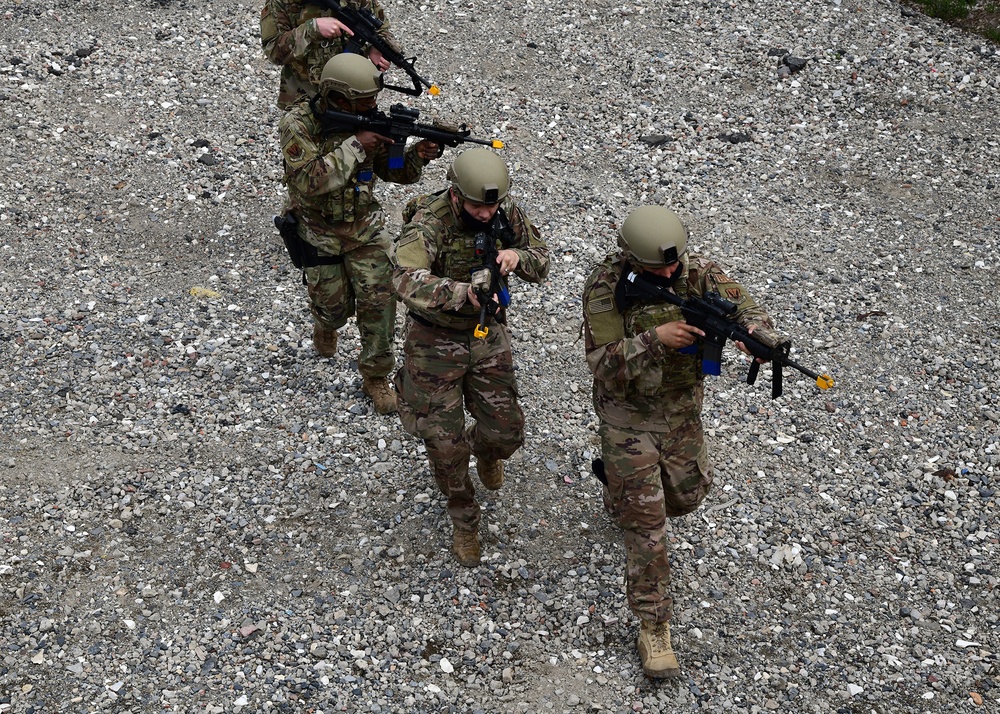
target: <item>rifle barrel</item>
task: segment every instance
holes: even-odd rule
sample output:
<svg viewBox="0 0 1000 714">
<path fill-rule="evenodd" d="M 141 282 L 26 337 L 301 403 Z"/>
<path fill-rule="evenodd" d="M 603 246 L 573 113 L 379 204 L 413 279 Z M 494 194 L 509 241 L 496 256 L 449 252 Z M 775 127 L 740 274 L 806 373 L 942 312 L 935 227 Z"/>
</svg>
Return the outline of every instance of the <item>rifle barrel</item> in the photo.
<svg viewBox="0 0 1000 714">
<path fill-rule="evenodd" d="M 816 381 L 816 385 L 821 389 L 827 389 L 833 386 L 834 380 L 828 374 L 821 374 L 809 369 L 802 365 L 788 358 L 785 358 L 780 361 L 790 366 Z"/>
</svg>

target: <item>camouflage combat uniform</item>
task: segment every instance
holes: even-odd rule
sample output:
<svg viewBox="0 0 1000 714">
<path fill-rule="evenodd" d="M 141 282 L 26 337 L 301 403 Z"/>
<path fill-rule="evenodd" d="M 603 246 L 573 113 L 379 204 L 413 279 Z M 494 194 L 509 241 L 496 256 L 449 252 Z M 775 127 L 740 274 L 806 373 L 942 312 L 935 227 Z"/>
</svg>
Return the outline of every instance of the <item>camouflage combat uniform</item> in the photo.
<svg viewBox="0 0 1000 714">
<path fill-rule="evenodd" d="M 666 537 L 666 518 L 685 515 L 696 509 L 710 490 L 713 474 L 702 427 L 703 379 L 700 354 L 685 355 L 660 343 L 654 330 L 658 325 L 682 319 L 679 307 L 666 303 L 642 301 L 620 311 L 615 289 L 628 265 L 624 254 L 612 254 L 591 273 L 585 288 L 583 303 L 587 362 L 594 376 L 593 403 L 600 422 L 600 437 L 612 512 L 625 534 L 627 595 L 631 609 L 643 620 L 657 624 L 672 619 L 672 600 L 668 593 L 670 574 Z M 699 255 L 681 255 L 682 268 L 673 289 L 680 297 L 699 296 L 714 290 L 738 305 L 737 322 L 744 326 L 773 327 L 769 318 L 739 284 L 728 278 L 717 264 Z"/>
<path fill-rule="evenodd" d="M 311 310 L 315 323 L 322 328 L 339 329 L 356 310 L 362 347 L 358 365 L 363 377 L 386 377 L 395 364 L 392 347 L 396 302 L 392 287 L 392 269 L 388 255 L 390 238 L 383 228 L 385 216 L 373 193 L 377 177 L 400 184 L 414 183 L 418 180 L 425 162 L 411 145 L 406 151 L 404 168 L 388 170 L 388 149 L 382 144 L 370 156 L 352 132 L 324 134 L 322 124 L 308 102 L 300 102 L 280 119 L 279 128 L 290 208 L 298 216 L 300 237 L 317 248 L 320 256 L 343 256 L 343 263 L 307 268 L 305 272 Z"/>
<path fill-rule="evenodd" d="M 344 51 L 348 37 L 324 38 L 320 36 L 315 21 L 318 17 L 332 17 L 333 13 L 314 4 L 283 0 L 266 0 L 261 12 L 261 41 L 264 53 L 272 63 L 282 66 L 278 102 L 279 109 L 289 109 L 299 98 L 316 96 L 319 77 L 326 63 L 331 57 Z M 398 44 L 392 35 L 382 7 L 378 0 L 341 0 L 341 5 L 369 9 L 383 24 L 377 33 L 397 49 Z"/>
<path fill-rule="evenodd" d="M 448 510 L 456 529 L 477 531 L 481 513 L 469 475 L 470 452 L 483 459 L 507 459 L 524 443 L 524 416 L 517 402 L 510 335 L 505 325 L 493 321 L 485 338 L 477 338 L 472 334 L 480 313 L 467 299 L 471 271 L 483 263 L 474 256 L 474 233 L 465 228 L 446 191 L 413 199 L 404 212 L 405 225 L 395 248 L 395 288 L 409 312 L 403 367 L 395 375 L 401 422 L 407 432 L 424 440 L 430 465 L 439 488 L 446 497 Z M 525 213 L 508 197 L 500 201 L 517 238 L 512 247 L 520 257 L 515 273 L 523 280 L 539 284 L 549 270 L 548 249 Z M 463 405 L 477 422 L 466 431 Z"/>
</svg>

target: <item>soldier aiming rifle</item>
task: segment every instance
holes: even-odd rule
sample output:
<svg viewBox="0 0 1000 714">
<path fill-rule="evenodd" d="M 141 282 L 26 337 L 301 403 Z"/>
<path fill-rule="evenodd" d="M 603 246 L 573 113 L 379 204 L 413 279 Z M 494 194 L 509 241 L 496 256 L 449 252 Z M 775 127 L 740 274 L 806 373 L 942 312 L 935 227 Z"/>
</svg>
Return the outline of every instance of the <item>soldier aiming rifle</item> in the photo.
<svg viewBox="0 0 1000 714">
<path fill-rule="evenodd" d="M 388 146 L 389 169 L 402 168 L 406 139 L 414 135 L 442 146 L 456 147 L 462 143 L 474 143 L 498 149 L 505 145 L 501 140 L 471 137 L 471 131 L 465 124 L 455 127 L 440 122 L 430 125 L 417 123 L 420 114 L 418 109 L 405 107 L 401 104 L 391 105 L 389 115 L 378 110 L 370 111 L 363 114 L 355 114 L 328 108 L 322 111 L 315 107 L 317 100 L 313 100 L 314 110 L 323 122 L 326 131 L 337 132 L 369 131 L 391 140 Z"/>
<path fill-rule="evenodd" d="M 606 509 L 622 528 L 626 557 L 627 603 L 641 622 L 637 646 L 646 675 L 655 679 L 680 676 L 680 664 L 672 648 L 670 626 L 674 606 L 669 590 L 671 572 L 668 549 L 667 520 L 693 512 L 708 494 L 714 477 L 701 419 L 705 373 L 717 373 L 725 340 L 732 339 L 740 349 L 755 356 L 755 366 L 766 359 L 775 362 L 775 396 L 780 393 L 780 365 L 787 364 L 816 378 L 821 388 L 833 384 L 829 377 L 817 375 L 788 360 L 788 341 L 775 331 L 770 316 L 710 258 L 687 253 L 688 230 L 674 212 L 660 206 L 643 206 L 634 210 L 621 225 L 618 237 L 619 250 L 611 254 L 591 273 L 584 290 L 583 307 L 587 363 L 594 377 L 593 404 L 600 423 L 602 458 L 594 461 L 594 473 L 602 483 Z"/>
<path fill-rule="evenodd" d="M 349 34 L 344 51 L 359 54 L 367 54 L 373 49 L 377 51 L 385 61 L 403 70 L 412 81 L 413 87 L 404 87 L 385 84 L 384 88 L 396 91 L 413 96 L 419 96 L 425 86 L 429 94 L 436 95 L 440 93 L 440 89 L 417 73 L 415 67 L 416 57 L 406 58 L 393 41 L 381 33 L 384 22 L 363 5 L 356 8 L 349 5 L 343 5 L 337 0 L 308 0 L 308 4 L 318 6 L 329 12 L 347 28 Z M 379 66 L 384 70 L 387 66 Z"/>
</svg>

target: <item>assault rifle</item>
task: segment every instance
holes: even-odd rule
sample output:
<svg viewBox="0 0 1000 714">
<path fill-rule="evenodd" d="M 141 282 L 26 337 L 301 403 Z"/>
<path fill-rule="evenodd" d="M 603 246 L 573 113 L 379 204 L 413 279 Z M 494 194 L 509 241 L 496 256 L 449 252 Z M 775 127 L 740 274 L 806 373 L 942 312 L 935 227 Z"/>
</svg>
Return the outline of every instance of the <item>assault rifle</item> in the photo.
<svg viewBox="0 0 1000 714">
<path fill-rule="evenodd" d="M 705 374 L 719 375 L 721 371 L 721 358 L 726 339 L 742 342 L 753 357 L 772 362 L 772 399 L 782 395 L 782 367 L 787 365 L 816 380 L 816 384 L 821 390 L 833 386 L 833 380 L 829 375 L 817 373 L 790 359 L 791 340 L 786 340 L 771 347 L 753 336 L 749 331 L 734 321 L 737 306 L 716 292 L 710 292 L 701 297 L 681 298 L 663 285 L 658 284 L 636 271 L 632 270 L 626 275 L 625 297 L 640 298 L 644 297 L 663 301 L 680 307 L 684 320 L 704 331 L 702 368 Z M 746 382 L 753 385 L 759 373 L 760 363 L 754 358 Z M 697 353 L 697 344 L 679 351 L 686 354 Z"/>
<path fill-rule="evenodd" d="M 498 149 L 505 145 L 502 141 L 475 138 L 471 136 L 471 130 L 463 124 L 456 128 L 443 125 L 428 125 L 416 123 L 420 113 L 418 109 L 408 108 L 401 104 L 391 105 L 389 115 L 377 110 L 361 115 L 333 110 L 319 111 L 315 97 L 312 101 L 313 111 L 320 117 L 326 132 L 367 130 L 391 138 L 393 143 L 388 146 L 389 157 L 388 168 L 393 169 L 401 169 L 404 165 L 404 154 L 406 139 L 411 136 L 415 136 L 432 141 L 441 146 L 455 147 L 464 142 L 476 143 Z"/>
<path fill-rule="evenodd" d="M 476 338 L 485 338 L 489 332 L 488 321 L 495 319 L 498 312 L 510 305 L 510 295 L 509 288 L 500 272 L 500 267 L 497 261 L 498 255 L 497 240 L 506 248 L 514 244 L 515 236 L 505 212 L 500 207 L 494 216 L 487 230 L 477 233 L 474 239 L 474 247 L 475 255 L 482 260 L 481 266 L 472 270 L 471 284 L 480 304 L 480 314 L 478 323 L 472 332 Z"/>
<path fill-rule="evenodd" d="M 404 93 L 413 96 L 420 96 L 425 85 L 430 95 L 440 94 L 440 89 L 417 73 L 414 66 L 417 57 L 407 58 L 377 32 L 384 23 L 368 9 L 342 6 L 338 0 L 306 0 L 308 4 L 316 5 L 330 12 L 354 33 L 347 40 L 345 51 L 362 55 L 364 45 L 369 45 L 377 49 L 385 59 L 405 72 L 414 84 L 412 88 L 384 84 L 385 88 Z"/>
</svg>

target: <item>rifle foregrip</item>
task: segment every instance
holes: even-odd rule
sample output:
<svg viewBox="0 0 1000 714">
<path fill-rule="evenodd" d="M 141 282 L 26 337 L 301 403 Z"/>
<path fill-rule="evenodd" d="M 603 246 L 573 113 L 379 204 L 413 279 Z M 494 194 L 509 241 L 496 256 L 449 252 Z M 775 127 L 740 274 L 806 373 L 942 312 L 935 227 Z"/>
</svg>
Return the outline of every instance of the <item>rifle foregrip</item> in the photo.
<svg viewBox="0 0 1000 714">
<path fill-rule="evenodd" d="M 787 356 L 790 345 L 780 345 L 772 347 L 753 337 L 751 333 L 748 333 L 744 336 L 733 335 L 733 339 L 742 342 L 753 357 L 763 359 L 769 361 L 781 358 Z"/>
</svg>

